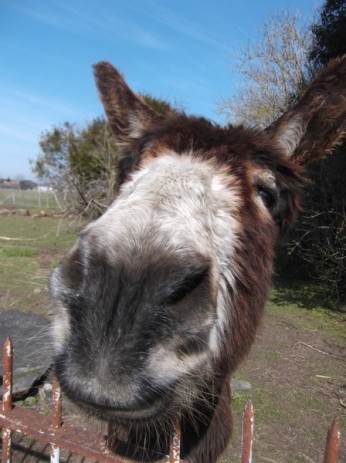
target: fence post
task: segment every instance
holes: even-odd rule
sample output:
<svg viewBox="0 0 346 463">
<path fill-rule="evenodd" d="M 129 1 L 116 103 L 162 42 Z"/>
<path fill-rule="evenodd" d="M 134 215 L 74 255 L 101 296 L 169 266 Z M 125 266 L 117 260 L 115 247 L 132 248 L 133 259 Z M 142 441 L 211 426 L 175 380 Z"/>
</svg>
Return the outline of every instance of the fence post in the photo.
<svg viewBox="0 0 346 463">
<path fill-rule="evenodd" d="M 12 410 L 12 386 L 13 364 L 13 348 L 12 343 L 10 338 L 7 338 L 3 346 L 3 411 L 8 412 Z M 2 433 L 2 463 L 11 463 L 11 441 L 12 433 L 11 429 L 7 428 L 3 428 Z"/>
<path fill-rule="evenodd" d="M 172 431 L 170 445 L 169 463 L 179 463 L 180 461 L 180 454 L 181 432 L 181 421 L 180 414 L 177 414 L 174 419 L 172 425 Z"/>
<path fill-rule="evenodd" d="M 60 428 L 62 424 L 61 413 L 62 415 L 62 400 L 61 389 L 57 379 L 54 371 L 53 370 L 52 379 L 52 410 L 51 414 L 52 422 L 52 427 L 55 431 Z M 60 459 L 60 448 L 52 443 L 51 448 L 51 452 L 50 463 L 59 463 Z"/>
<path fill-rule="evenodd" d="M 334 419 L 328 431 L 325 451 L 324 458 L 324 463 L 338 463 L 339 450 L 341 438 L 341 435 L 338 423 L 337 423 L 336 419 Z"/>
<path fill-rule="evenodd" d="M 243 416 L 242 442 L 241 459 L 241 463 L 252 463 L 252 448 L 253 444 L 254 422 L 254 411 L 253 406 L 251 400 L 249 400 L 246 405 Z"/>
</svg>

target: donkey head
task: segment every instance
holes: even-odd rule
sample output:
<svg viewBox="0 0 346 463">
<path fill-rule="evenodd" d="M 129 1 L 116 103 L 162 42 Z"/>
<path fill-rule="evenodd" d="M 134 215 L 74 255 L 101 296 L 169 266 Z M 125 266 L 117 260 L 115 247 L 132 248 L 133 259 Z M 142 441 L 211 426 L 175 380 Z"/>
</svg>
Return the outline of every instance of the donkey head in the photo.
<svg viewBox="0 0 346 463">
<path fill-rule="evenodd" d="M 182 455 L 193 462 L 213 462 L 224 449 L 230 436 L 231 422 L 229 407 L 229 375 L 247 352 L 253 340 L 270 287 L 274 248 L 279 236 L 293 220 L 299 207 L 299 196 L 304 183 L 302 172 L 304 164 L 331 151 L 345 133 L 346 59 L 339 59 L 319 73 L 299 103 L 264 131 L 230 126 L 223 128 L 202 119 L 175 112 L 163 116 L 156 113 L 131 91 L 120 74 L 110 64 L 102 62 L 95 66 L 96 80 L 109 122 L 117 139 L 123 146 L 119 169 L 119 190 L 113 203 L 102 217 L 88 225 L 51 277 L 51 292 L 56 304 L 56 315 L 53 327 L 56 371 L 63 389 L 70 398 L 92 414 L 115 423 L 126 432 L 127 443 L 121 451 L 125 454 L 144 460 L 158 458 L 167 452 L 170 419 L 180 410 L 183 430 Z"/>
</svg>

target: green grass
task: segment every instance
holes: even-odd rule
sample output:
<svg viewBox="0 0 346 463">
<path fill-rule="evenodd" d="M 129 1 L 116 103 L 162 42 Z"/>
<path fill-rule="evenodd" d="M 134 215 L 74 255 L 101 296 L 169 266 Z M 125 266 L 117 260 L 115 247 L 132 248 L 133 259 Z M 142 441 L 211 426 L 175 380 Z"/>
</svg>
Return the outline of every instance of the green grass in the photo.
<svg viewBox="0 0 346 463">
<path fill-rule="evenodd" d="M 9 247 L 1 249 L 1 251 L 2 255 L 0 257 L 28 257 L 32 257 L 38 255 L 38 250 L 33 248 L 30 248 L 22 246 L 23 247 L 17 246 L 12 246 L 14 247 Z"/>
<path fill-rule="evenodd" d="M 0 310 L 18 309 L 24 311 L 31 311 L 44 313 L 49 303 L 47 288 L 47 278 L 51 269 L 58 264 L 66 251 L 74 243 L 78 230 L 70 227 L 66 221 L 62 222 L 58 219 L 46 217 L 38 218 L 27 217 L 12 215 L 14 216 L 0 216 L 1 237 L 0 242 Z"/>
<path fill-rule="evenodd" d="M 70 227 L 67 220 L 63 221 L 55 218 L 45 217 L 27 217 L 12 215 L 14 216 L 0 216 L 0 222 L 1 236 L 6 237 L 6 240 L 0 240 L 0 244 L 2 248 L 9 246 L 29 246 L 38 249 L 55 247 L 60 248 L 71 245 L 74 241 L 77 233 L 76 227 Z"/>
<path fill-rule="evenodd" d="M 282 318 L 286 313 L 292 323 L 298 328 L 305 331 L 314 330 L 319 331 L 333 338 L 339 339 L 342 345 L 346 346 L 346 331 L 345 314 L 331 311 L 323 303 L 323 298 L 319 297 L 319 287 L 313 284 L 294 282 L 288 283 L 287 282 L 278 284 L 272 289 L 271 296 L 266 309 L 269 316 Z"/>
</svg>

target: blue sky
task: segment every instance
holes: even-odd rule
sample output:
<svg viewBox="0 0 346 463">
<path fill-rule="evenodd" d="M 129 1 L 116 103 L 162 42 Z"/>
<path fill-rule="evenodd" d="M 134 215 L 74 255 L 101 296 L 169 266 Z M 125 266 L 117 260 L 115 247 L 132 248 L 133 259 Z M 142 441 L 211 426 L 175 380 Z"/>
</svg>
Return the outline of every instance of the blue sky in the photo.
<svg viewBox="0 0 346 463">
<path fill-rule="evenodd" d="M 152 94 L 183 106 L 188 113 L 199 114 L 221 123 L 223 119 L 216 111 L 217 101 L 236 93 L 240 78 L 235 72 L 236 54 L 250 42 L 258 41 L 258 30 L 270 16 L 284 8 L 299 10 L 304 20 L 310 20 L 323 0 L 240 0 L 36 0 L 0 0 L 0 177 L 22 177 L 34 179 L 28 159 L 35 159 L 39 152 L 38 140 L 41 133 L 56 124 L 68 121 L 82 125 L 103 113 L 94 85 L 91 64 L 101 60 L 109 60 L 122 72 L 133 89 Z"/>
</svg>

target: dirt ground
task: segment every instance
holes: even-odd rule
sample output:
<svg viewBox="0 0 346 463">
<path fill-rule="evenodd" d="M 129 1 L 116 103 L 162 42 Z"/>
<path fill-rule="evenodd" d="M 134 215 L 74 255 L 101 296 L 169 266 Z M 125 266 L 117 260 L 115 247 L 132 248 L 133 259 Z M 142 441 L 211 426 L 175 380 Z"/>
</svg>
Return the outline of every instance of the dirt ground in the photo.
<svg viewBox="0 0 346 463">
<path fill-rule="evenodd" d="M 330 313 L 329 320 L 336 330 L 326 326 L 326 319 L 315 320 L 319 316 L 312 311 L 295 309 L 287 310 L 283 306 L 280 310 L 269 307 L 265 319 L 252 352 L 237 374 L 251 383 L 252 389 L 249 394 L 235 396 L 234 401 L 236 431 L 229 450 L 222 461 L 226 463 L 239 461 L 239 452 L 241 411 L 246 401 L 251 397 L 255 411 L 255 427 L 254 462 L 289 463 L 317 463 L 323 461 L 327 431 L 332 419 L 337 418 L 341 428 L 342 438 L 340 461 L 346 463 L 346 317 L 334 318 Z"/>
</svg>

